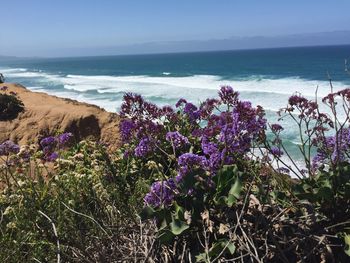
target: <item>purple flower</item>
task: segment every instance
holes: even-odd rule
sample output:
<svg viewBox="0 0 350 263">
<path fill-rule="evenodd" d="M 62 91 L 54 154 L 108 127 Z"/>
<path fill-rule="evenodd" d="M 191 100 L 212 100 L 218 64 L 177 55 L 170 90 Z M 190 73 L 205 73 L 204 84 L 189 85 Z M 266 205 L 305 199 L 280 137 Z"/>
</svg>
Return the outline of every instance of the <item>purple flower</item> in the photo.
<svg viewBox="0 0 350 263">
<path fill-rule="evenodd" d="M 161 109 L 160 109 L 154 104 L 144 101 L 144 99 L 139 95 L 131 93 L 126 93 L 124 96 L 124 101 L 121 106 L 121 108 L 120 115 L 124 117 L 129 117 L 132 119 L 138 118 L 149 119 L 155 119 L 160 117 L 161 113 Z"/>
<path fill-rule="evenodd" d="M 271 148 L 270 153 L 275 156 L 277 157 L 281 157 L 283 155 L 283 151 L 279 150 L 281 149 L 275 146 L 274 146 L 272 147 Z"/>
<path fill-rule="evenodd" d="M 43 159 L 50 162 L 56 160 L 58 157 L 58 155 L 55 151 L 65 146 L 73 136 L 73 134 L 71 133 L 63 133 L 63 134 L 56 136 L 58 137 L 50 136 L 45 138 L 40 141 L 40 145 L 42 148 L 44 155 Z"/>
<path fill-rule="evenodd" d="M 73 136 L 73 134 L 69 132 L 65 133 L 64 133 L 58 136 L 57 139 L 60 146 L 63 146 L 67 144 Z"/>
<path fill-rule="evenodd" d="M 206 118 L 210 116 L 215 108 L 215 107 L 219 105 L 221 103 L 216 99 L 208 99 L 200 105 L 200 109 L 201 117 Z"/>
<path fill-rule="evenodd" d="M 0 89 L 2 91 L 7 91 L 8 89 L 8 87 L 6 86 L 2 86 Z"/>
<path fill-rule="evenodd" d="M 198 169 L 202 170 L 206 170 L 208 163 L 207 159 L 205 157 L 190 153 L 185 153 L 178 157 L 179 172 L 176 178 L 177 182 L 179 182 L 190 172 Z"/>
<path fill-rule="evenodd" d="M 145 157 L 147 154 L 151 152 L 153 148 L 153 144 L 149 138 L 145 137 L 140 141 L 138 145 L 135 149 L 135 156 L 140 157 Z"/>
<path fill-rule="evenodd" d="M 234 92 L 232 87 L 228 86 L 222 86 L 219 92 L 219 96 L 221 100 L 224 104 L 233 105 L 237 102 L 239 94 L 238 92 Z"/>
<path fill-rule="evenodd" d="M 121 121 L 120 125 L 120 129 L 123 142 L 129 142 L 129 141 L 132 136 L 133 129 L 135 128 L 135 125 L 133 121 L 126 119 L 125 119 Z"/>
<path fill-rule="evenodd" d="M 290 172 L 290 170 L 288 168 L 284 167 L 280 167 L 278 170 L 279 172 L 285 174 L 289 174 Z"/>
<path fill-rule="evenodd" d="M 272 124 L 271 126 L 271 130 L 276 133 L 277 133 L 283 130 L 283 127 L 279 124 Z"/>
<path fill-rule="evenodd" d="M 177 149 L 189 144 L 189 142 L 188 138 L 184 136 L 177 131 L 173 132 L 168 132 L 166 135 L 166 140 L 172 143 L 175 148 L 176 149 Z"/>
<path fill-rule="evenodd" d="M 2 155 L 17 154 L 20 150 L 20 149 L 19 145 L 16 144 L 9 140 L 8 140 L 0 144 L 0 156 Z"/>
<path fill-rule="evenodd" d="M 312 165 L 313 169 L 319 168 L 322 164 L 331 163 L 331 162 L 335 164 L 341 162 L 345 161 L 349 162 L 350 161 L 348 157 L 350 149 L 350 128 L 342 128 L 333 136 L 315 138 L 313 141 L 313 145 L 317 147 L 317 153 L 314 157 L 312 161 Z"/>
<path fill-rule="evenodd" d="M 219 150 L 219 148 L 217 144 L 213 142 L 208 141 L 206 138 L 203 138 L 201 145 L 204 154 L 209 155 L 209 160 L 208 160 L 210 168 L 213 170 L 217 170 L 222 162 L 223 152 Z"/>
<path fill-rule="evenodd" d="M 58 153 L 54 152 L 51 153 L 45 156 L 45 160 L 49 162 L 53 162 L 59 157 Z"/>
<path fill-rule="evenodd" d="M 200 156 L 192 153 L 184 153 L 186 154 L 182 154 L 178 159 L 178 164 L 183 167 L 185 166 L 189 167 L 190 166 L 196 166 L 205 167 L 207 163 L 207 161 L 205 157 L 204 156 Z"/>
<path fill-rule="evenodd" d="M 162 205 L 166 206 L 170 206 L 172 203 L 174 199 L 177 192 L 177 187 L 175 182 L 172 178 L 165 181 L 157 181 L 152 184 L 150 191 L 144 198 L 145 205 L 151 206 L 156 208 L 162 206 Z"/>
<path fill-rule="evenodd" d="M 293 95 L 289 98 L 288 103 L 292 106 L 298 106 L 300 107 L 306 105 L 308 102 L 308 100 L 302 96 L 300 95 Z"/>
<path fill-rule="evenodd" d="M 55 147 L 56 143 L 56 138 L 52 136 L 48 136 L 50 137 L 47 137 L 41 140 L 40 143 L 40 144 L 43 148 L 48 147 Z"/>
<path fill-rule="evenodd" d="M 186 103 L 184 109 L 184 113 L 186 113 L 189 118 L 192 122 L 198 120 L 200 116 L 200 112 L 196 106 L 191 103 Z"/>
<path fill-rule="evenodd" d="M 179 99 L 179 100 L 175 105 L 176 109 L 177 108 L 183 105 L 184 104 L 186 104 L 188 102 L 184 99 L 183 98 Z"/>
<path fill-rule="evenodd" d="M 22 152 L 22 149 L 19 153 L 19 157 L 21 157 L 24 162 L 29 162 L 30 160 L 31 155 L 29 151 L 27 150 L 23 150 Z"/>
</svg>

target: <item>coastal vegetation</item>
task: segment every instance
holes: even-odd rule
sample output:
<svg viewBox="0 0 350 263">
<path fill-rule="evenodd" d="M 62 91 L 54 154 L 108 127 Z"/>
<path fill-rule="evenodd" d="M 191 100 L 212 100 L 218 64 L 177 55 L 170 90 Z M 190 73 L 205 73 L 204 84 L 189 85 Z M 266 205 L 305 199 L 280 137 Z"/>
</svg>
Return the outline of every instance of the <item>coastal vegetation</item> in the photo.
<svg viewBox="0 0 350 263">
<path fill-rule="evenodd" d="M 320 101 L 307 99 L 300 94 L 290 96 L 286 107 L 278 112 L 280 119 L 290 118 L 298 128 L 300 135 L 298 146 L 303 160 L 303 165 L 294 161 L 283 142 L 284 129 L 280 123 L 268 123 L 263 108 L 240 99 L 238 92 L 228 86 L 222 86 L 216 98 L 210 98 L 196 106 L 183 98 L 173 107 L 167 106 L 161 107 L 146 101 L 139 94 L 125 93 L 120 113 L 120 141 L 117 150 L 111 151 L 109 145 L 93 140 L 78 140 L 68 131 L 39 138 L 39 143 L 20 146 L 11 141 L 0 143 L 0 262 L 240 262 L 349 262 L 350 256 L 350 88 L 329 94 Z M 328 110 L 323 112 L 319 104 L 324 104 Z"/>
<path fill-rule="evenodd" d="M 0 94 L 0 121 L 3 121 L 15 119 L 18 115 L 19 113 L 24 111 L 24 107 L 23 102 L 16 97 L 16 93 L 12 92 L 11 91 L 8 95 L 6 92 L 8 88 L 7 86 L 4 86 L 1 87 L 1 91 L 5 92 Z"/>
</svg>

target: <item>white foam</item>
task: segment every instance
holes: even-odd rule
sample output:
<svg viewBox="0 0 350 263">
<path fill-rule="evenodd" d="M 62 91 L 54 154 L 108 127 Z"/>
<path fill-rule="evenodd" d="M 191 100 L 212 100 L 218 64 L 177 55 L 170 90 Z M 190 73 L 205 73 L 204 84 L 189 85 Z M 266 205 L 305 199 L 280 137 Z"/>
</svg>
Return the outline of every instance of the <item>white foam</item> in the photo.
<svg viewBox="0 0 350 263">
<path fill-rule="evenodd" d="M 22 78 L 35 78 L 38 83 L 33 85 L 41 85 L 49 93 L 54 92 L 50 89 L 50 85 L 63 85 L 62 93 L 67 92 L 70 94 L 81 93 L 79 97 L 87 97 L 82 93 L 96 90 L 99 94 L 110 93 L 114 93 L 119 94 L 125 92 L 132 92 L 139 93 L 147 98 L 160 99 L 163 101 L 174 101 L 182 97 L 184 97 L 196 103 L 210 97 L 216 96 L 219 87 L 223 85 L 230 85 L 236 90 L 240 92 L 243 99 L 249 100 L 256 105 L 258 104 L 269 110 L 275 111 L 285 106 L 287 102 L 288 97 L 295 92 L 299 92 L 308 97 L 313 98 L 317 87 L 318 87 L 318 97 L 326 96 L 330 91 L 329 85 L 328 81 L 307 80 L 296 77 L 282 78 L 278 79 L 266 78 L 263 76 L 250 76 L 249 78 L 223 79 L 221 77 L 212 75 L 198 75 L 182 77 L 174 77 L 166 74 L 160 77 L 154 77 L 141 75 L 135 76 L 107 76 L 63 75 L 62 76 L 35 71 L 29 71 L 23 68 L 18 68 L 14 69 L 3 69 L 2 72 L 6 72 L 5 77 L 14 78 L 20 83 Z M 105 96 L 104 106 L 108 104 L 110 109 L 112 105 L 120 105 L 120 101 L 112 101 Z M 334 82 L 334 91 L 349 87 L 341 82 Z M 101 98 L 97 101 L 102 107 Z"/>
<path fill-rule="evenodd" d="M 15 72 L 13 73 L 20 72 L 24 72 L 28 70 L 24 68 L 0 68 L 0 72 L 5 74 L 6 73 L 11 73 Z"/>
<path fill-rule="evenodd" d="M 119 92 L 121 88 L 126 89 L 128 88 L 133 89 L 136 87 L 176 88 L 189 89 L 197 89 L 216 90 L 223 85 L 231 85 L 235 90 L 243 92 L 257 92 L 290 95 L 296 92 L 301 92 L 304 96 L 314 97 L 317 86 L 318 88 L 318 96 L 321 97 L 326 96 L 330 91 L 329 85 L 328 81 L 307 80 L 299 78 L 264 79 L 252 77 L 248 79 L 230 79 L 224 80 L 218 76 L 208 75 L 197 75 L 185 77 L 172 77 L 166 76 L 162 77 L 138 76 L 93 76 L 69 75 L 61 79 L 62 82 L 69 85 L 89 85 L 87 86 L 95 85 L 96 89 L 101 88 L 109 88 L 109 93 L 114 90 Z M 334 82 L 335 90 L 339 90 L 348 86 L 340 82 Z M 83 90 L 80 86 L 77 90 L 81 91 Z"/>
</svg>

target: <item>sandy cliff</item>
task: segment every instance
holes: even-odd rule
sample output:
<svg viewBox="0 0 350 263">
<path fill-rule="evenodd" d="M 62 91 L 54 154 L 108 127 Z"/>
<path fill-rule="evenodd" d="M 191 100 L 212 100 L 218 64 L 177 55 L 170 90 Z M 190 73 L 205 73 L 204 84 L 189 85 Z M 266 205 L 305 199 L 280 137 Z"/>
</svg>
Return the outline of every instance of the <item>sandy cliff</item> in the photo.
<svg viewBox="0 0 350 263">
<path fill-rule="evenodd" d="M 75 136 L 76 140 L 80 140 L 89 137 L 93 137 L 98 140 L 100 140 L 114 148 L 118 145 L 119 137 L 118 127 L 120 118 L 117 114 L 108 112 L 96 106 L 78 102 L 73 100 L 60 98 L 46 94 L 47 93 L 32 92 L 20 85 L 16 84 L 4 83 L 0 87 L 5 86 L 9 87 L 7 93 L 11 91 L 16 92 L 18 97 L 24 102 L 25 111 L 19 114 L 16 119 L 9 121 L 0 121 L 0 143 L 5 140 L 10 139 L 17 143 L 22 144 L 30 142 L 36 142 L 44 136 L 51 135 L 58 131 L 67 132 L 72 132 Z"/>
</svg>

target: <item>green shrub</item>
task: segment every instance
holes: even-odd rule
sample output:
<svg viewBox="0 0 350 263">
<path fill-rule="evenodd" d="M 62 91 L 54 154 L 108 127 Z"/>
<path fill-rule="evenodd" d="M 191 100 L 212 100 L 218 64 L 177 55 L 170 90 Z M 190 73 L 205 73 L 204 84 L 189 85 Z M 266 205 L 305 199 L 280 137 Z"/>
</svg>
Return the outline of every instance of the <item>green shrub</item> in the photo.
<svg viewBox="0 0 350 263">
<path fill-rule="evenodd" d="M 0 174 L 0 262 L 53 261 L 60 257 L 65 262 L 138 262 L 147 259 L 152 262 L 256 262 L 317 262 L 326 261 L 347 262 L 350 254 L 350 211 L 349 178 L 350 172 L 349 115 L 344 123 L 334 122 L 328 115 L 320 113 L 317 103 L 310 101 L 298 94 L 291 97 L 283 116 L 292 118 L 300 130 L 301 142 L 299 147 L 305 162 L 305 167 L 292 161 L 288 167 L 281 155 L 289 156 L 283 144 L 282 126 L 278 124 L 267 125 L 262 108 L 252 106 L 249 102 L 239 100 L 238 93 L 229 87 L 222 87 L 218 99 L 208 99 L 198 107 L 182 99 L 177 103 L 176 108 L 157 106 L 134 94 L 126 94 L 121 113 L 124 118 L 121 123 L 122 145 L 116 153 L 109 153 L 103 144 L 84 140 L 71 147 L 66 147 L 72 135 L 67 133 L 42 139 L 39 147 L 21 147 L 9 141 L 0 144 L 1 169 Z M 342 96 L 345 110 L 350 113 L 350 88 L 327 96 L 324 100 L 335 112 L 333 96 Z M 290 178 L 289 173 L 294 173 L 297 179 Z M 317 154 L 312 156 L 311 146 Z"/>
<path fill-rule="evenodd" d="M 22 101 L 15 96 L 14 95 L 4 94 L 0 94 L 0 121 L 5 121 L 15 119 L 18 115 L 20 113 L 24 111 L 24 106 Z"/>
</svg>

